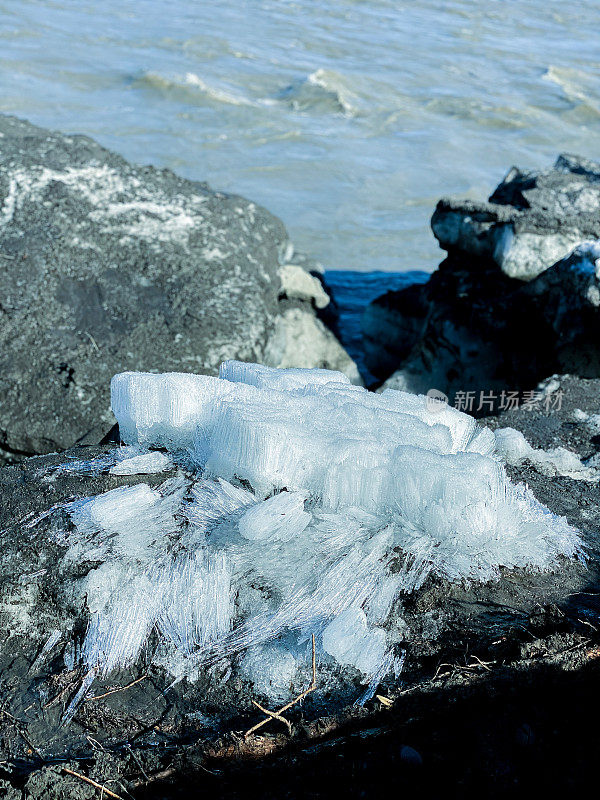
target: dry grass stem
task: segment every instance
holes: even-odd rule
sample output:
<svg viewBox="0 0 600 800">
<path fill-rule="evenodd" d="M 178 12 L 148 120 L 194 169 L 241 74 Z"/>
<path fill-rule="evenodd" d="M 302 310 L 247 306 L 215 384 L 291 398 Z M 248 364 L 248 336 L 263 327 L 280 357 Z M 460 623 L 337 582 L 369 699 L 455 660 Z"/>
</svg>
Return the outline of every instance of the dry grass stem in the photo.
<svg viewBox="0 0 600 800">
<path fill-rule="evenodd" d="M 312 638 L 312 679 L 310 685 L 296 697 L 276 711 L 272 712 L 262 708 L 254 701 L 254 703 L 263 713 L 268 714 L 266 718 L 251 728 L 244 734 L 244 738 L 246 738 L 264 726 L 272 719 L 276 719 L 284 723 L 291 732 L 291 724 L 282 715 L 316 689 L 316 682 L 317 678 L 316 671 L 316 648 L 315 637 L 313 633 Z"/>
<path fill-rule="evenodd" d="M 102 699 L 111 695 L 117 693 L 124 691 L 134 686 L 142 681 L 148 677 L 148 675 L 144 675 L 139 678 L 122 687 L 118 687 L 110 690 L 102 694 L 92 696 L 85 698 L 84 702 L 90 702 L 90 701 Z"/>
<path fill-rule="evenodd" d="M 484 661 L 473 655 L 471 657 L 476 662 L 466 665 L 443 663 L 439 665 L 433 677 L 434 681 L 442 672 L 442 670 L 446 670 L 442 675 L 452 675 L 456 673 L 465 674 L 463 673 L 469 674 L 481 668 L 491 673 L 491 668 L 497 661 Z"/>
<path fill-rule="evenodd" d="M 120 795 L 113 792 L 106 787 L 90 778 L 83 775 L 66 767 L 63 767 L 63 772 L 77 778 L 99 790 L 104 794 L 116 800 L 123 800 Z"/>
<path fill-rule="evenodd" d="M 253 704 L 261 711 L 268 716 L 283 723 L 287 727 L 290 734 L 292 733 L 292 726 L 290 722 L 285 718 L 278 713 L 269 710 L 260 705 L 260 704 L 253 699 Z"/>
</svg>

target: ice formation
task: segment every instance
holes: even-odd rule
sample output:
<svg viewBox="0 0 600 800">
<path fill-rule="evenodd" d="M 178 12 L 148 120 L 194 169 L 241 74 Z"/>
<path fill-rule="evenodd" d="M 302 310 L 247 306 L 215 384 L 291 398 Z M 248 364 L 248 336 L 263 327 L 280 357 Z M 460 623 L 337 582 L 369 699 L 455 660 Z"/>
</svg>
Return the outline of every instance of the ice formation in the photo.
<svg viewBox="0 0 600 800">
<path fill-rule="evenodd" d="M 569 477 L 575 480 L 584 480 L 590 482 L 596 482 L 600 480 L 600 472 L 595 467 L 595 463 L 591 461 L 584 463 L 577 454 L 563 447 L 559 447 L 546 450 L 533 448 L 522 433 L 512 428 L 506 428 L 498 429 L 495 433 L 497 452 L 507 464 L 519 464 L 526 460 L 530 462 L 540 473 L 551 476 L 557 475 Z"/>
<path fill-rule="evenodd" d="M 389 623 L 401 616 L 401 597 L 418 589 L 431 574 L 449 580 L 494 580 L 503 568 L 552 569 L 564 557 L 580 557 L 582 552 L 578 532 L 538 503 L 527 488 L 508 481 L 491 430 L 478 428 L 473 418 L 447 406 L 431 406 L 425 397 L 387 390 L 377 395 L 352 385 L 343 374 L 321 370 L 276 370 L 253 364 L 225 362 L 218 378 L 186 374 L 119 373 L 112 380 L 112 406 L 125 444 L 146 450 L 151 464 L 165 449 L 181 469 L 155 489 L 142 482 L 69 504 L 74 529 L 62 534 L 67 558 L 98 563 L 80 583 L 91 616 L 81 655 L 88 670 L 103 674 L 134 663 L 153 631 L 160 635 L 154 658 L 178 680 L 224 660 L 260 692 L 277 699 L 289 692 L 306 660 L 312 634 L 316 635 L 321 666 L 360 677 L 370 694 L 385 675 L 398 668 L 402 625 Z"/>
<path fill-rule="evenodd" d="M 141 474 L 151 474 L 160 473 L 172 468 L 173 464 L 171 458 L 165 453 L 158 451 L 149 452 L 122 458 L 114 465 L 109 470 L 110 474 L 122 475 Z"/>
<path fill-rule="evenodd" d="M 149 451 L 136 445 L 115 448 L 112 452 L 102 454 L 90 459 L 78 459 L 72 458 L 65 462 L 52 467 L 39 470 L 38 475 L 51 482 L 56 476 L 63 474 L 84 475 L 98 475 L 104 473 L 117 475 L 152 474 L 163 472 L 173 468 L 173 461 L 168 454 L 158 451 Z"/>
</svg>

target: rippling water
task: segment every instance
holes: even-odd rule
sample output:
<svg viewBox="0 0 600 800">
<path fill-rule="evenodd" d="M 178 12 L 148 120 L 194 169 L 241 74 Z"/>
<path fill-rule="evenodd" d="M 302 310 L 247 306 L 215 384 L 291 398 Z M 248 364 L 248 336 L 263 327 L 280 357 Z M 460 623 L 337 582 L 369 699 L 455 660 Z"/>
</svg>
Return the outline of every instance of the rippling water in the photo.
<svg viewBox="0 0 600 800">
<path fill-rule="evenodd" d="M 240 193 L 262 203 L 284 220 L 295 242 L 331 268 L 398 270 L 432 268 L 440 260 L 428 220 L 438 197 L 449 192 L 485 196 L 512 163 L 533 167 L 547 165 L 561 149 L 592 157 L 600 157 L 600 3 L 596 0 L 450 0 L 293 0 L 227 0 L 221 4 L 193 0 L 0 0 L 1 109 L 50 127 L 86 133 L 133 160 L 167 166 L 187 176 L 208 181 L 216 188 Z"/>
</svg>

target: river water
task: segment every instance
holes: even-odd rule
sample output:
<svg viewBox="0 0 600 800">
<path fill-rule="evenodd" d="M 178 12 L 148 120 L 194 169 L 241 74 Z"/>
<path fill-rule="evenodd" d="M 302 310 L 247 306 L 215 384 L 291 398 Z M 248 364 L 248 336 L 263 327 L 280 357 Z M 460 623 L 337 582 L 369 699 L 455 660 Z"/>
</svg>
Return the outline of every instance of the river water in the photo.
<svg viewBox="0 0 600 800">
<path fill-rule="evenodd" d="M 168 167 L 191 178 L 205 180 L 218 189 L 240 193 L 260 202 L 284 220 L 295 243 L 329 268 L 396 271 L 434 268 L 441 256 L 428 226 L 438 196 L 451 193 L 486 197 L 511 164 L 535 168 L 550 164 L 559 151 L 571 151 L 592 158 L 600 156 L 600 3 L 596 0 L 418 0 L 225 0 L 221 3 L 185 0 L 0 0 L 0 109 L 46 126 L 88 134 L 132 160 Z"/>
</svg>

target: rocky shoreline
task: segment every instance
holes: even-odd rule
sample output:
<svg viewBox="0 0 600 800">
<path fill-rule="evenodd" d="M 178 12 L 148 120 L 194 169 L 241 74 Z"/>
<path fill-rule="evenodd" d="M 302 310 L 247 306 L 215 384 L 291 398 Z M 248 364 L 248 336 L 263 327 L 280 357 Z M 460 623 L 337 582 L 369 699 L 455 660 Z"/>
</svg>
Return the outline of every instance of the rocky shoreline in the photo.
<svg viewBox="0 0 600 800">
<path fill-rule="evenodd" d="M 231 358 L 260 361 L 278 367 L 320 366 L 343 371 L 360 384 L 358 369 L 317 315 L 330 303 L 319 277 L 320 267 L 293 248 L 283 224 L 264 209 L 243 198 L 226 195 L 163 170 L 134 166 L 85 137 L 53 133 L 12 117 L 0 116 L 1 162 L 0 269 L 0 456 L 7 460 L 64 449 L 78 443 L 98 443 L 114 424 L 109 407 L 108 388 L 112 375 L 121 370 L 184 371 L 214 374 L 223 360 Z"/>
<path fill-rule="evenodd" d="M 560 156 L 552 170 L 530 174 L 513 168 L 486 203 L 441 199 L 432 218 L 432 229 L 447 256 L 427 283 L 382 295 L 367 308 L 363 321 L 367 366 L 391 388 L 422 392 L 437 388 L 453 399 L 457 392 L 489 392 L 534 390 L 538 383 L 554 373 L 573 372 L 587 379 L 600 376 L 597 345 L 599 291 L 600 165 L 572 156 Z"/>
<path fill-rule="evenodd" d="M 338 369 L 360 385 L 359 370 L 334 333 L 339 316 L 317 264 L 294 251 L 280 222 L 255 204 L 150 168 L 133 167 L 88 139 L 51 133 L 12 118 L 0 116 L 1 259 L 0 340 L 2 347 L 0 445 L 5 465 L 0 470 L 0 583 L 0 797 L 16 800 L 97 797 L 184 797 L 196 783 L 216 797 L 324 797 L 335 789 L 353 797 L 387 794 L 391 774 L 407 788 L 452 796 L 483 789 L 487 796 L 585 786 L 592 773 L 595 739 L 572 742 L 576 704 L 592 704 L 600 653 L 598 628 L 600 369 L 596 339 L 600 286 L 600 166 L 566 155 L 545 173 L 510 172 L 486 203 L 441 200 L 432 219 L 433 231 L 449 255 L 430 279 L 375 298 L 363 315 L 364 363 L 384 386 L 423 393 L 436 388 L 455 405 L 472 393 L 471 412 L 491 431 L 510 479 L 530 486 L 537 500 L 580 531 L 587 558 L 544 573 L 504 568 L 497 582 L 446 581 L 434 576 L 404 602 L 403 614 L 411 633 L 402 643 L 402 674 L 380 681 L 373 698 L 359 705 L 360 685 L 349 672 L 346 694 L 318 684 L 318 659 L 301 672 L 307 695 L 257 735 L 243 735 L 261 718 L 252 684 L 222 682 L 218 663 L 194 682 L 173 683 L 148 653 L 131 667 L 97 679 L 87 696 L 84 669 L 62 633 L 73 619 L 83 635 L 88 613 L 71 590 L 95 565 L 65 562 L 58 533 L 70 530 L 66 504 L 125 486 L 157 487 L 177 473 L 173 464 L 153 474 L 114 471 L 119 435 L 109 411 L 107 386 L 113 374 L 124 370 L 214 373 L 225 357 L 277 366 Z M 516 403 L 500 405 L 507 388 L 519 396 Z M 482 394 L 494 399 L 478 408 Z"/>
</svg>

